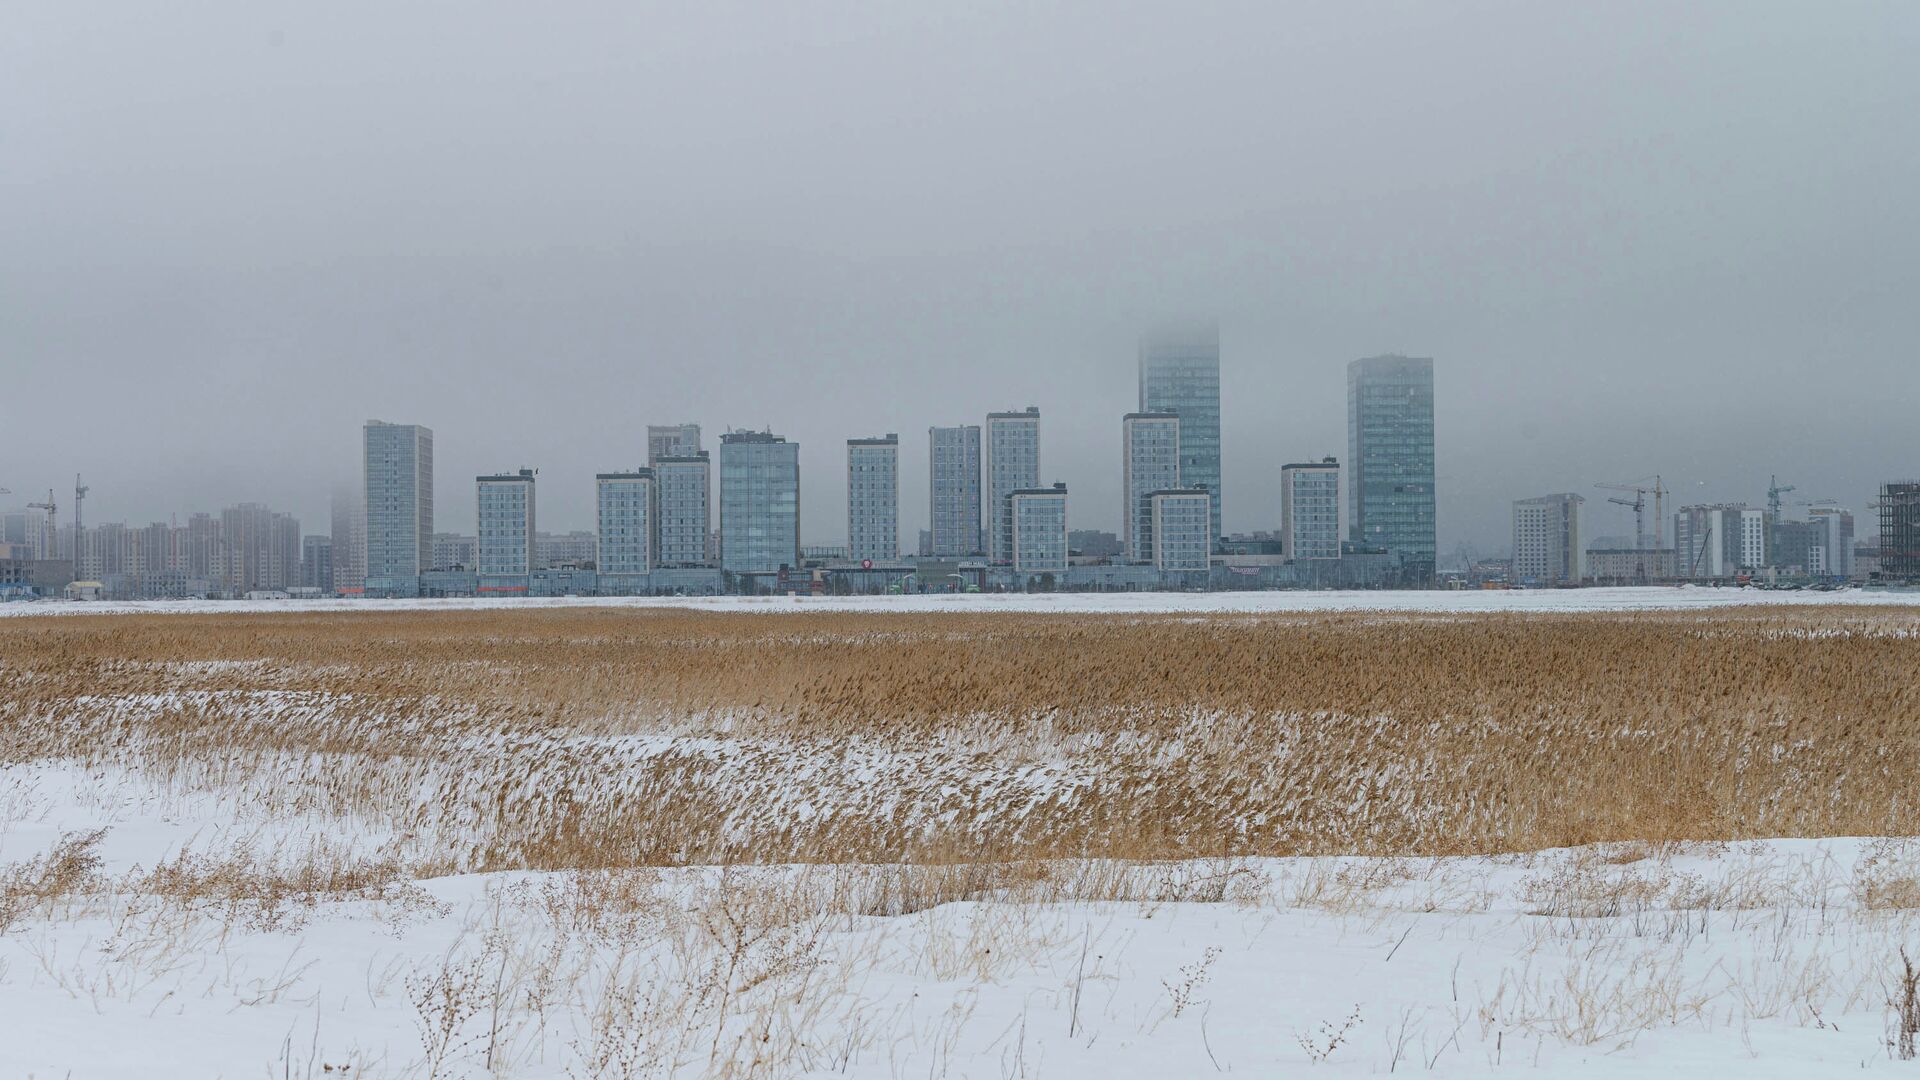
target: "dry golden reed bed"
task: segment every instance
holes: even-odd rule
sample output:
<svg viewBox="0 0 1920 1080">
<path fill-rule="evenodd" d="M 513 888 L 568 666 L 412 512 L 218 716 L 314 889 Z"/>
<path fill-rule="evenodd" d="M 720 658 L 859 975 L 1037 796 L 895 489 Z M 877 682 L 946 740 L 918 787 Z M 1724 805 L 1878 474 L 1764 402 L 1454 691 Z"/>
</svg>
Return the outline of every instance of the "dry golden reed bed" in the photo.
<svg viewBox="0 0 1920 1080">
<path fill-rule="evenodd" d="M 134 771 L 184 799 L 219 795 L 272 820 L 349 821 L 416 864 L 444 871 L 722 862 L 977 861 L 1080 856 L 1142 860 L 1223 855 L 1475 853 L 1613 841 L 1920 833 L 1920 609 L 1750 608 L 1696 614 L 1055 616 L 1023 614 L 721 614 L 658 609 L 13 618 L 0 621 L 0 766 L 49 759 Z"/>
</svg>

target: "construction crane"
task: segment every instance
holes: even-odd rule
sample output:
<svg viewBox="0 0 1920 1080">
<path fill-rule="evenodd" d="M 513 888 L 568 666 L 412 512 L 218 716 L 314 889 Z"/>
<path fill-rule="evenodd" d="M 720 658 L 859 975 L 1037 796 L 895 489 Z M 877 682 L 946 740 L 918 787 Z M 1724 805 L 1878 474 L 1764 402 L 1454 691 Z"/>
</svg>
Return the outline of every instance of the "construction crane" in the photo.
<svg viewBox="0 0 1920 1080">
<path fill-rule="evenodd" d="M 57 507 L 54 496 L 54 491 L 50 487 L 45 503 L 29 503 L 27 509 L 40 509 L 45 511 L 42 527 L 41 557 L 47 559 L 55 558 Z"/>
<path fill-rule="evenodd" d="M 1770 476 L 1770 482 L 1768 490 L 1768 507 L 1772 520 L 1779 521 L 1782 508 L 1782 495 L 1797 490 L 1794 485 L 1779 485 L 1777 476 Z"/>
<path fill-rule="evenodd" d="M 1594 486 L 1603 489 L 1633 493 L 1634 498 L 1630 500 L 1616 497 L 1609 498 L 1609 502 L 1632 508 L 1636 515 L 1636 546 L 1645 548 L 1646 532 L 1644 521 L 1647 495 L 1652 495 L 1654 500 L 1655 530 L 1655 549 L 1664 547 L 1664 497 L 1668 492 L 1658 474 L 1652 477 L 1626 483 L 1599 483 Z M 1651 479 L 1651 486 L 1647 485 L 1647 479 Z"/>
</svg>

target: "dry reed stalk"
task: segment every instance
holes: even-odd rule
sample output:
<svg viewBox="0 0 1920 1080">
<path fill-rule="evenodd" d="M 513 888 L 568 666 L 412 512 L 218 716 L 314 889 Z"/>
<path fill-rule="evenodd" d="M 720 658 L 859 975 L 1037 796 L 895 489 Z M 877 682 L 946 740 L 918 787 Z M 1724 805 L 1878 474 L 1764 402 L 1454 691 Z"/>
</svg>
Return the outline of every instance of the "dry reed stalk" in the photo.
<svg viewBox="0 0 1920 1080">
<path fill-rule="evenodd" d="M 1920 765 L 1920 615 L 1908 609 L 1807 608 L 1675 613 L 1462 616 L 1341 614 L 1181 617 L 979 614 L 722 614 L 664 610 L 556 610 L 13 618 L 0 625 L 0 762 L 62 761 L 130 769 L 176 792 L 236 795 L 268 812 L 352 820 L 411 837 L 409 857 L 449 870 L 610 868 L 691 863 L 852 861 L 956 866 L 1076 858 L 1136 861 L 1287 854 L 1446 854 L 1529 850 L 1587 843 L 1920 833 L 1912 776 Z M 882 911 L 973 893 L 979 885 L 959 872 L 924 896 L 876 896 Z"/>
</svg>

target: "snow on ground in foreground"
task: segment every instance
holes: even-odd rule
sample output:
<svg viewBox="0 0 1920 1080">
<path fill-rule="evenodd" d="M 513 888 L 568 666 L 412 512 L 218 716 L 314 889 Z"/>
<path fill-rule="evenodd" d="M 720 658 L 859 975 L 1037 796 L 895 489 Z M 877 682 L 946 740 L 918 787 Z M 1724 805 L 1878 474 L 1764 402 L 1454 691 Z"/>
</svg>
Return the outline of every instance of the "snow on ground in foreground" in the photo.
<svg viewBox="0 0 1920 1080">
<path fill-rule="evenodd" d="M 1793 1077 L 1914 1068 L 1889 1056 L 1887 992 L 1899 947 L 1914 939 L 1920 850 L 1908 842 L 1833 839 L 1690 847 L 1667 855 L 1634 844 L 1505 858 L 1260 860 L 1147 868 L 1129 900 L 1047 903 L 972 899 L 899 914 L 819 916 L 799 882 L 832 877 L 833 869 L 738 871 L 723 889 L 716 870 L 689 869 L 611 877 L 520 873 L 438 878 L 318 905 L 175 901 L 106 888 L 85 902 L 30 903 L 0 938 L 0 1076 L 144 1077 L 369 1076 L 713 1075 L 719 1061 L 763 1063 L 732 1075 L 894 1077 L 1360 1076 L 1387 1073 Z M 300 823 L 238 821 L 231 803 L 152 789 L 131 775 L 42 764 L 0 770 L 0 870 L 48 852 L 65 832 L 104 827 L 101 874 L 124 880 L 185 847 L 211 854 L 285 844 Z M 613 902 L 621 879 L 655 900 Z"/>
<path fill-rule="evenodd" d="M 1734 605 L 1798 605 L 1815 604 L 1920 606 L 1920 592 L 1847 590 L 1824 592 L 1680 586 L 1676 587 L 1621 587 L 1566 590 L 1363 591 L 1279 591 L 1199 593 L 957 594 L 883 596 L 466 598 L 410 600 L 341 600 L 78 602 L 53 601 L 0 604 L 0 616 L 56 614 L 356 611 L 383 610 L 489 610 L 536 607 L 591 608 L 685 608 L 714 611 L 1040 612 L 1083 613 L 1328 612 L 1332 611 L 1481 612 L 1560 612 L 1630 610 L 1683 610 Z"/>
</svg>

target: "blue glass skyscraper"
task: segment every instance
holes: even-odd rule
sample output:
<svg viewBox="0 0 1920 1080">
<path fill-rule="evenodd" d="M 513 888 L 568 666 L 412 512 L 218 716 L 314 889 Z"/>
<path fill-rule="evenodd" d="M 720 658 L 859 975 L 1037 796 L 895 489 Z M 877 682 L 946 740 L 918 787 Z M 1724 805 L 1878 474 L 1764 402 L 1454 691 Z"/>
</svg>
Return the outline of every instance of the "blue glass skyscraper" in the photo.
<svg viewBox="0 0 1920 1080">
<path fill-rule="evenodd" d="M 1176 413 L 1180 418 L 1180 485 L 1206 488 L 1212 495 L 1210 510 L 1211 544 L 1217 546 L 1221 531 L 1222 505 L 1220 359 L 1218 327 L 1208 324 L 1150 334 L 1141 341 L 1139 349 L 1139 411 Z"/>
<path fill-rule="evenodd" d="M 720 520 L 722 569 L 735 573 L 768 573 L 800 565 L 800 498 L 798 445 L 768 432 L 729 432 L 721 436 L 720 461 Z"/>
<path fill-rule="evenodd" d="M 1402 583 L 1418 585 L 1432 582 L 1436 564 L 1435 432 L 1432 359 L 1387 355 L 1351 361 L 1348 370 L 1349 437 L 1348 472 L 1349 527 L 1354 542 L 1384 549 L 1398 559 Z"/>
</svg>

